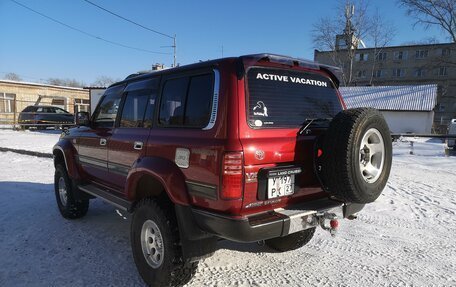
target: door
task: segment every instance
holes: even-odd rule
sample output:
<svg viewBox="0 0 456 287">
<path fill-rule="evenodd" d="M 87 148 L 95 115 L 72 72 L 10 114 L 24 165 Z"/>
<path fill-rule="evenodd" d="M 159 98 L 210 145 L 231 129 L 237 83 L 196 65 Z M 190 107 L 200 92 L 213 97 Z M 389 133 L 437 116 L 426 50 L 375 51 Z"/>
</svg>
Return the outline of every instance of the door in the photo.
<svg viewBox="0 0 456 287">
<path fill-rule="evenodd" d="M 111 182 L 115 185 L 116 190 L 123 191 L 128 173 L 139 157 L 145 155 L 147 142 L 152 124 L 153 113 L 155 108 L 155 102 L 159 80 L 158 77 L 137 82 L 130 83 L 125 89 L 122 99 L 121 109 L 116 125 L 108 142 L 108 168 Z"/>
<path fill-rule="evenodd" d="M 79 162 L 83 171 L 87 173 L 88 177 L 93 181 L 99 183 L 109 186 L 113 186 L 109 178 L 107 162 L 107 145 L 112 133 L 116 119 L 123 89 L 124 86 L 116 86 L 107 90 L 100 103 L 97 107 L 91 122 L 91 126 L 87 127 L 81 128 L 80 135 L 77 139 L 77 143 L 79 154 Z"/>
</svg>

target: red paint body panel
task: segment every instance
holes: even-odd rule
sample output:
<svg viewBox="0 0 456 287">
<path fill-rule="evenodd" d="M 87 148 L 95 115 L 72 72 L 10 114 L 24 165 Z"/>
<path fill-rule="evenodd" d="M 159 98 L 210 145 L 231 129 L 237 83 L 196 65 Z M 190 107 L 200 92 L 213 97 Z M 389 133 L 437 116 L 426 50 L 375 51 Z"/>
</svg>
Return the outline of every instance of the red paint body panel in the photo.
<svg viewBox="0 0 456 287">
<path fill-rule="evenodd" d="M 315 142 L 318 132 L 311 135 L 297 136 L 298 128 L 274 128 L 254 129 L 247 124 L 247 92 L 245 72 L 251 66 L 277 68 L 316 73 L 329 77 L 325 72 L 296 66 L 260 61 L 256 59 L 228 58 L 204 64 L 168 70 L 157 73 L 162 80 L 171 77 L 188 74 L 196 69 L 217 70 L 220 76 L 219 97 L 217 119 L 214 126 L 207 130 L 189 128 L 161 127 L 156 117 L 152 128 L 114 129 L 96 130 L 84 127 L 74 128 L 57 144 L 65 150 L 65 157 L 70 164 L 71 176 L 76 178 L 78 174 L 77 170 L 82 170 L 89 181 L 99 182 L 113 188 L 123 197 L 132 201 L 137 200 L 136 187 L 142 176 L 152 176 L 162 183 L 169 197 L 174 203 L 193 206 L 205 210 L 231 215 L 237 217 L 285 206 L 296 202 L 310 200 L 328 196 L 322 190 L 314 172 Z M 258 196 L 258 181 L 249 178 L 262 169 L 287 165 L 300 166 L 303 172 L 295 176 L 298 187 L 293 195 L 279 198 L 273 202 L 262 202 Z M 222 180 L 222 160 L 225 152 L 243 152 L 243 197 L 235 200 L 223 200 L 219 197 Z M 215 189 L 215 198 L 189 193 L 188 184 L 201 184 Z M 189 168 L 179 168 L 175 162 L 177 148 L 190 150 Z M 79 155 L 106 162 L 108 168 L 104 170 L 99 167 L 78 164 L 76 160 L 77 148 Z M 133 150 L 133 144 L 136 140 L 145 143 L 141 151 Z M 107 139 L 107 147 L 100 147 L 99 141 L 102 136 Z M 259 150 L 264 153 L 264 158 L 258 159 L 254 154 Z M 77 141 L 73 149 L 69 148 L 72 138 Z M 341 107 L 345 108 L 342 98 L 338 95 Z M 129 170 L 122 175 L 121 170 Z"/>
</svg>

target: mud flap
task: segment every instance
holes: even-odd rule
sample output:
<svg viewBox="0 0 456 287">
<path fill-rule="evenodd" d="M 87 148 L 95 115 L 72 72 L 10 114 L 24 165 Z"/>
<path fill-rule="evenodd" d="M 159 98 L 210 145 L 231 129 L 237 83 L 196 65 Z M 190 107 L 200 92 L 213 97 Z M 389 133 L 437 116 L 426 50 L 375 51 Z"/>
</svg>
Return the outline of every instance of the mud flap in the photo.
<svg viewBox="0 0 456 287">
<path fill-rule="evenodd" d="M 217 237 L 216 237 L 201 230 L 197 225 L 193 217 L 190 207 L 175 204 L 175 210 L 178 223 L 180 239 L 184 259 L 192 262 L 212 256 L 216 249 Z"/>
<path fill-rule="evenodd" d="M 344 204 L 343 211 L 343 216 L 344 218 L 348 218 L 353 215 L 360 211 L 364 208 L 365 204 L 351 203 L 346 203 L 348 204 Z"/>
</svg>

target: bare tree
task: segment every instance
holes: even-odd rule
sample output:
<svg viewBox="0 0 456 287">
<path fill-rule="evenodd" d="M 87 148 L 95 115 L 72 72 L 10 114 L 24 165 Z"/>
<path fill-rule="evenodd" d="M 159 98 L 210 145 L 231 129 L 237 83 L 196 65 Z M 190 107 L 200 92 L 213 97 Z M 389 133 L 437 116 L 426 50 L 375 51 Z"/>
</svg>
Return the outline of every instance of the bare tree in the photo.
<svg viewBox="0 0 456 287">
<path fill-rule="evenodd" d="M 368 16 L 368 4 L 363 0 L 356 0 L 352 1 L 346 0 L 339 4 L 336 17 L 325 17 L 320 19 L 317 23 L 313 25 L 312 35 L 314 44 L 317 49 L 325 51 L 330 51 L 330 55 L 332 63 L 342 69 L 342 81 L 345 86 L 349 86 L 353 80 L 353 62 L 358 46 L 360 40 L 365 38 L 370 29 L 370 22 Z M 343 33 L 350 35 L 350 39 L 345 39 L 346 45 L 346 49 L 337 49 L 336 40 L 336 35 Z M 352 11 L 352 7 L 356 7 L 356 12 Z"/>
<path fill-rule="evenodd" d="M 113 78 L 106 76 L 100 76 L 90 85 L 97 87 L 107 87 L 114 83 L 115 82 L 117 82 L 118 81 L 113 79 Z"/>
<path fill-rule="evenodd" d="M 18 74 L 11 72 L 6 74 L 5 73 L 4 79 L 14 81 L 22 81 L 22 79 Z"/>
<path fill-rule="evenodd" d="M 407 9 L 407 14 L 415 18 L 416 20 L 415 25 L 418 24 L 424 25 L 426 29 L 432 26 L 437 26 L 447 32 L 451 40 L 456 43 L 456 0 L 399 0 L 399 4 Z"/>
<path fill-rule="evenodd" d="M 74 79 L 66 79 L 54 78 L 50 78 L 45 81 L 49 84 L 53 85 L 60 86 L 74 87 L 81 88 L 85 86 L 83 82 L 78 81 Z"/>
<path fill-rule="evenodd" d="M 395 36 L 396 32 L 396 28 L 391 24 L 385 22 L 383 17 L 382 17 L 379 12 L 377 8 L 374 15 L 372 15 L 370 23 L 370 29 L 367 38 L 370 42 L 373 47 L 373 54 L 371 71 L 370 76 L 369 84 L 373 83 L 374 74 L 377 67 L 377 63 L 382 60 L 383 50 L 385 47 L 389 45 Z"/>
</svg>

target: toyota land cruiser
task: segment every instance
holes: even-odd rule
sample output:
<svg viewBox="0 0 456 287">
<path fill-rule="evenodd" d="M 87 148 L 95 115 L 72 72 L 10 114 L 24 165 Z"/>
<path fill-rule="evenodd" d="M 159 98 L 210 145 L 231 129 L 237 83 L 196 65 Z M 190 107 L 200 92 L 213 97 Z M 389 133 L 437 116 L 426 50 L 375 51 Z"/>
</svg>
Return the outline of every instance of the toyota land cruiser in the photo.
<svg viewBox="0 0 456 287">
<path fill-rule="evenodd" d="M 177 286 L 187 283 L 196 271 L 199 260 L 212 254 L 219 239 L 247 242 L 264 241 L 269 247 L 279 251 L 293 250 L 308 243 L 318 225 L 334 234 L 340 218 L 354 219 L 365 204 L 373 201 L 381 194 L 389 175 L 391 164 L 391 140 L 388 127 L 379 111 L 370 108 L 346 109 L 338 89 L 339 82 L 334 68 L 305 60 L 269 54 L 258 54 L 210 61 L 128 77 L 108 88 L 91 116 L 82 112 L 77 114 L 77 127 L 64 132 L 53 150 L 55 166 L 55 193 L 58 207 L 63 217 L 71 219 L 80 218 L 87 213 L 90 199 L 97 197 L 132 213 L 131 242 L 133 256 L 139 272 L 146 283 L 155 286 Z"/>
</svg>

